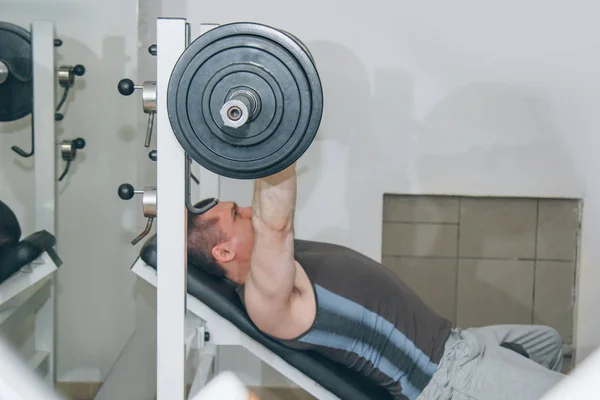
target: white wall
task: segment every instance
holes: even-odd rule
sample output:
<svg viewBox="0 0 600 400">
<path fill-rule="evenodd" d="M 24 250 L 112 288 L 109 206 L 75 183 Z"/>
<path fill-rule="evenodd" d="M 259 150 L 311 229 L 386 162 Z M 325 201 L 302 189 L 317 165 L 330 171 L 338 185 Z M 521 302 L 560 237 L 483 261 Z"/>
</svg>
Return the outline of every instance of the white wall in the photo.
<svg viewBox="0 0 600 400">
<path fill-rule="evenodd" d="M 600 161 L 595 160 L 600 102 L 600 29 L 595 20 L 600 5 L 579 0 L 558 4 L 540 1 L 485 3 L 469 0 L 381 1 L 339 3 L 310 0 L 285 5 L 273 0 L 214 2 L 162 1 L 162 15 L 188 17 L 195 37 L 201 22 L 259 21 L 286 29 L 304 40 L 315 56 L 325 90 L 325 114 L 318 139 L 299 163 L 300 179 L 297 232 L 300 237 L 344 243 L 374 258 L 380 259 L 382 198 L 383 192 L 483 195 L 584 197 L 584 211 L 577 332 L 578 360 L 584 357 L 600 342 L 600 321 L 595 316 L 600 293 L 594 289 L 600 278 L 600 251 L 594 245 L 600 237 Z M 141 113 L 139 98 L 124 98 L 116 93 L 116 84 L 124 75 L 136 80 L 140 56 L 140 79 L 151 79 L 152 59 L 142 55 L 153 33 L 154 15 L 140 6 L 141 22 L 138 39 L 136 2 L 79 0 L 61 1 L 3 1 L 1 19 L 27 26 L 33 18 L 53 19 L 57 24 L 57 32 L 64 41 L 59 62 L 84 63 L 88 70 L 62 123 L 60 139 L 81 136 L 89 143 L 68 180 L 60 186 L 58 239 L 65 264 L 59 272 L 58 307 L 58 373 L 61 380 L 102 380 L 128 338 L 134 323 L 134 279 L 129 267 L 137 251 L 128 242 L 144 227 L 138 202 L 124 203 L 115 196 L 119 183 L 152 184 L 152 167 L 142 146 L 145 118 Z M 31 161 L 18 159 L 10 150 L 12 144 L 28 146 L 28 126 L 26 121 L 0 125 L 0 195 L 14 207 L 27 232 L 33 226 Z M 222 197 L 250 203 L 251 183 L 223 179 Z M 248 363 L 248 381 L 274 380 Z"/>
<path fill-rule="evenodd" d="M 600 10 L 598 3 L 579 0 L 561 3 L 538 0 L 496 2 L 427 0 L 418 2 L 373 0 L 340 3 L 311 0 L 285 4 L 269 0 L 246 1 L 232 0 L 226 3 L 188 1 L 185 10 L 179 5 L 168 16 L 186 16 L 192 24 L 192 37 L 197 36 L 200 22 L 258 21 L 280 27 L 302 38 L 313 53 L 323 81 L 325 96 L 325 112 L 318 139 L 299 162 L 300 180 L 297 219 L 297 236 L 346 244 L 378 260 L 381 256 L 382 193 L 445 194 L 490 196 L 583 197 L 584 207 L 577 330 L 577 360 L 583 359 L 600 341 L 600 320 L 597 315 L 600 250 L 593 245 L 600 239 L 600 162 L 594 157 L 598 141 L 600 98 L 600 31 L 595 16 Z M 223 179 L 221 196 L 250 204 L 251 183 Z M 169 2 L 163 2 L 163 9 L 169 11 Z"/>
<path fill-rule="evenodd" d="M 129 268 L 135 257 L 136 249 L 128 243 L 143 227 L 140 204 L 124 203 L 116 195 L 118 185 L 123 182 L 138 184 L 137 173 L 146 166 L 136 160 L 143 146 L 143 128 L 137 127 L 140 102 L 119 95 L 116 89 L 118 80 L 126 76 L 136 79 L 137 63 L 137 5 L 135 1 L 106 0 L 101 2 L 90 0 L 47 1 L 20 0 L 2 2 L 0 19 L 27 27 L 34 18 L 55 21 L 57 36 L 65 42 L 57 51 L 59 64 L 85 64 L 87 72 L 70 95 L 64 121 L 58 124 L 58 140 L 82 136 L 87 142 L 87 147 L 79 155 L 67 178 L 59 184 L 58 219 L 58 251 L 65 264 L 59 269 L 57 288 L 57 380 L 99 381 L 103 379 L 126 341 L 134 326 L 134 278 Z M 23 160 L 9 149 L 14 143 L 29 149 L 30 117 L 16 123 L 0 124 L 0 197 L 14 208 L 27 235 L 33 228 L 33 160 Z M 65 164 L 61 160 L 59 173 Z"/>
</svg>

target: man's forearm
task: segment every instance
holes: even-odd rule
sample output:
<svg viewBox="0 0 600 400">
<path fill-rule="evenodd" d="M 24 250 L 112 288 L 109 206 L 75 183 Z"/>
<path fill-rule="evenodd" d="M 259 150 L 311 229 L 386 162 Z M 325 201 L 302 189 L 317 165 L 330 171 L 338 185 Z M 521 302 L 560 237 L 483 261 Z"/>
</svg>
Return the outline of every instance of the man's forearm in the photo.
<svg viewBox="0 0 600 400">
<path fill-rule="evenodd" d="M 274 312 L 279 312 L 283 309 L 274 310 L 278 307 L 286 307 L 294 287 L 295 277 L 293 221 L 295 212 L 296 192 L 296 174 L 294 165 L 273 176 L 256 180 L 253 201 L 253 213 L 252 220 L 254 232 L 254 247 L 252 255 L 250 276 L 251 286 L 250 293 L 259 294 L 263 299 L 268 298 Z"/>
<path fill-rule="evenodd" d="M 295 163 L 283 171 L 268 177 L 255 180 L 253 201 L 252 205 L 253 211 L 253 223 L 255 230 L 271 230 L 275 232 L 288 232 L 293 230 L 293 224 L 295 212 L 297 191 L 297 181 Z"/>
</svg>

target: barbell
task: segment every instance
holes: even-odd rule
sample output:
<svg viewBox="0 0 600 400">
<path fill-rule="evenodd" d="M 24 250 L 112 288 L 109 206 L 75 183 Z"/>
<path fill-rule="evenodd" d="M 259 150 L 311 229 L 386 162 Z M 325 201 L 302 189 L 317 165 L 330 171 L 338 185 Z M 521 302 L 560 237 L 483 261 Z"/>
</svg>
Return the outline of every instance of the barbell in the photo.
<svg viewBox="0 0 600 400">
<path fill-rule="evenodd" d="M 288 167 L 302 156 L 314 140 L 321 121 L 323 109 L 323 94 L 320 78 L 313 59 L 307 47 L 292 34 L 263 24 L 253 23 L 232 23 L 219 26 L 198 37 L 184 51 L 176 63 L 171 74 L 166 95 L 169 120 L 176 138 L 189 157 L 207 169 L 221 176 L 239 179 L 255 179 L 271 175 Z"/>
</svg>

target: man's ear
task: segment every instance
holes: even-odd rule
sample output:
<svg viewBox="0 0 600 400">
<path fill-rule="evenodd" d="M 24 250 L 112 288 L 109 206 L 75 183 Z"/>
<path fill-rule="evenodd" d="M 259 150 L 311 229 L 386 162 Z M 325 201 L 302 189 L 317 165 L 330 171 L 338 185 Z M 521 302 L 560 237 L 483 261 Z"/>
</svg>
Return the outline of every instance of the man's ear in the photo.
<svg viewBox="0 0 600 400">
<path fill-rule="evenodd" d="M 231 247 L 229 246 L 229 242 L 224 242 L 217 245 L 212 248 L 212 254 L 215 259 L 220 263 L 224 263 L 232 261 L 235 257 L 235 253 Z"/>
</svg>

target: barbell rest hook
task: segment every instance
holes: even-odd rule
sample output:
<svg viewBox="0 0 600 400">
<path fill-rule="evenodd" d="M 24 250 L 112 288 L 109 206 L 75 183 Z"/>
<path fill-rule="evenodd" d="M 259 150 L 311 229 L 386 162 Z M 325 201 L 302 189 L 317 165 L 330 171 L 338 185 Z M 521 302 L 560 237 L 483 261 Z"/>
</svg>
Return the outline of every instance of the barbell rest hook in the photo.
<svg viewBox="0 0 600 400">
<path fill-rule="evenodd" d="M 149 217 L 145 229 L 135 238 L 131 241 L 131 245 L 136 245 L 140 241 L 149 233 L 152 227 L 154 217 Z"/>
</svg>

